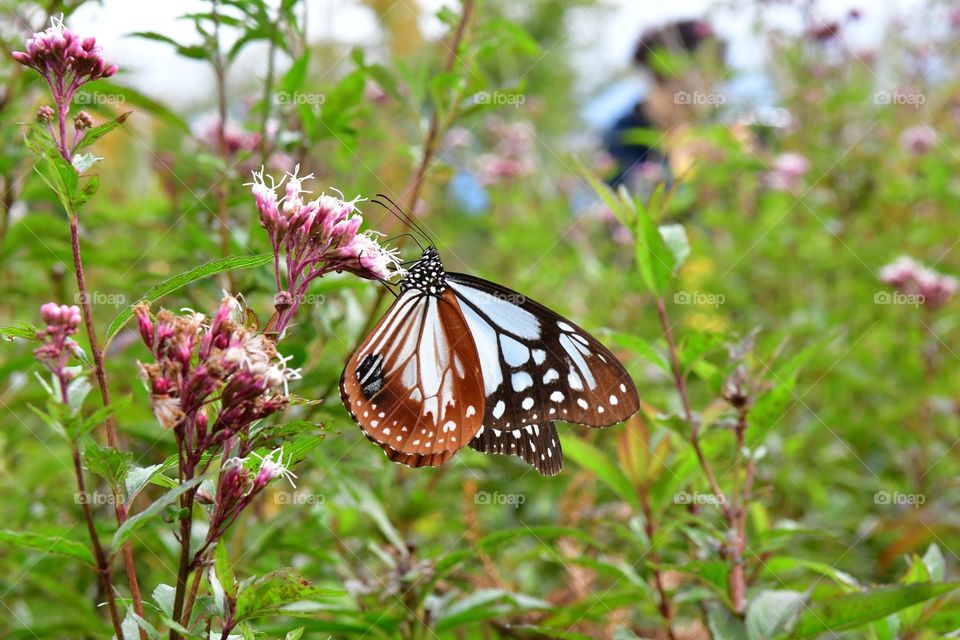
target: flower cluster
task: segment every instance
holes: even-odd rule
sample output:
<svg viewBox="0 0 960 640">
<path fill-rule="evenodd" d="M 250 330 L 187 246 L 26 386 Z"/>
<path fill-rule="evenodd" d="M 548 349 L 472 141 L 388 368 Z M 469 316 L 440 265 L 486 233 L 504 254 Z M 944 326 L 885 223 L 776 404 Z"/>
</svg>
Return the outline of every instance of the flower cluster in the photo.
<svg viewBox="0 0 960 640">
<path fill-rule="evenodd" d="M 385 280 L 403 272 L 395 252 L 380 245 L 370 232 L 359 232 L 363 220 L 356 208 L 357 198 L 351 201 L 324 194 L 310 201 L 304 201 L 303 182 L 313 176 L 298 177 L 297 170 L 288 174 L 278 183 L 262 171 L 254 173 L 254 180 L 251 185 L 262 227 L 266 230 L 274 253 L 279 317 L 274 329 L 281 334 L 312 280 L 331 272 L 349 272 L 364 278 Z M 280 263 L 285 267 L 286 281 L 284 286 Z M 278 191 L 285 181 L 284 195 L 278 198 Z"/>
<path fill-rule="evenodd" d="M 247 458 L 232 457 L 224 461 L 216 482 L 216 496 L 210 499 L 213 506 L 210 516 L 210 524 L 204 544 L 196 554 L 198 560 L 204 551 L 223 535 L 244 509 L 248 507 L 266 486 L 275 479 L 286 479 L 294 486 L 293 480 L 297 477 L 289 469 L 292 459 L 284 461 L 282 448 L 277 448 L 262 457 L 253 450 Z M 259 467 L 254 471 L 251 467 L 251 462 Z"/>
<path fill-rule="evenodd" d="M 202 314 L 188 311 L 179 316 L 162 309 L 153 320 L 145 303 L 134 308 L 141 336 L 155 358 L 155 363 L 140 365 L 142 375 L 148 385 L 151 405 L 158 421 L 163 427 L 174 429 L 187 446 L 186 461 L 195 463 L 203 453 L 229 441 L 235 436 L 245 435 L 253 423 L 284 408 L 288 403 L 288 381 L 299 378 L 299 371 L 286 366 L 288 358 L 280 357 L 271 338 L 244 327 L 236 316 L 240 305 L 233 297 L 227 297 L 209 322 Z"/>
<path fill-rule="evenodd" d="M 11 56 L 17 61 L 37 71 L 46 79 L 55 95 L 60 91 L 64 95 L 71 96 L 78 87 L 88 82 L 114 75 L 118 69 L 117 65 L 106 63 L 101 54 L 101 49 L 93 37 L 82 38 L 64 27 L 62 19 L 52 18 L 50 27 L 43 32 L 35 33 L 26 43 L 26 52 L 14 51 Z"/>
<path fill-rule="evenodd" d="M 480 182 L 485 185 L 492 185 L 511 180 L 530 176 L 535 172 L 537 162 L 536 157 L 535 134 L 532 124 L 526 121 L 505 122 L 497 118 L 491 118 L 487 124 L 488 131 L 495 141 L 494 152 L 482 154 L 476 159 L 476 169 Z"/>
<path fill-rule="evenodd" d="M 76 91 L 86 83 L 114 75 L 118 69 L 117 65 L 106 63 L 94 37 L 82 38 L 65 27 L 61 19 L 53 18 L 50 27 L 42 32 L 36 33 L 28 40 L 25 52 L 14 51 L 11 56 L 18 62 L 37 71 L 46 80 L 56 107 L 42 106 L 38 109 L 36 116 L 38 122 L 46 124 L 61 156 L 68 161 L 72 161 L 73 153 L 86 131 L 93 127 L 93 119 L 85 112 L 78 113 L 74 120 L 75 133 L 71 142 L 67 137 L 68 113 Z"/>
<path fill-rule="evenodd" d="M 80 309 L 76 306 L 58 305 L 52 301 L 41 306 L 40 312 L 43 320 L 46 324 L 46 328 L 37 333 L 37 337 L 44 343 L 34 350 L 35 357 L 56 376 L 62 386 L 73 378 L 74 372 L 66 366 L 70 357 L 79 354 L 79 347 L 71 337 L 77 332 L 81 319 Z"/>
<path fill-rule="evenodd" d="M 937 143 L 937 134 L 933 129 L 926 125 L 918 125 L 904 130 L 899 137 L 899 143 L 903 149 L 910 152 L 915 155 L 924 155 L 933 149 Z"/>
<path fill-rule="evenodd" d="M 901 294 L 919 296 L 925 306 L 933 310 L 940 308 L 957 293 L 960 282 L 954 277 L 942 274 L 933 269 L 923 266 L 908 256 L 901 256 L 896 261 L 883 267 L 879 273 L 879 277 L 881 281 L 893 287 Z"/>
</svg>

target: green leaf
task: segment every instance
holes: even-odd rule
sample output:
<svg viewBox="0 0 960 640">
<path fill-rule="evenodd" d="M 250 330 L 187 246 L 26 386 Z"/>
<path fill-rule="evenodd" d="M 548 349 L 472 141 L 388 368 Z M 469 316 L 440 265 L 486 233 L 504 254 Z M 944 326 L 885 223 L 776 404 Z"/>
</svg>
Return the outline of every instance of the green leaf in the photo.
<svg viewBox="0 0 960 640">
<path fill-rule="evenodd" d="M 652 294 L 658 297 L 662 297 L 673 276 L 675 260 L 674 256 L 661 234 L 660 230 L 639 200 L 634 200 L 636 215 L 635 223 L 636 253 L 636 262 L 646 285 Z"/>
<path fill-rule="evenodd" d="M 649 362 L 665 373 L 671 375 L 671 366 L 663 353 L 656 349 L 654 345 L 643 338 L 637 335 L 618 332 L 609 332 L 607 336 L 612 344 L 628 350 Z"/>
<path fill-rule="evenodd" d="M 53 554 L 70 557 L 80 560 L 90 565 L 95 565 L 95 561 L 91 552 L 85 545 L 68 539 L 63 536 L 55 536 L 29 532 L 6 530 L 0 530 L 0 542 L 15 546 L 33 549 Z"/>
<path fill-rule="evenodd" d="M 216 545 L 214 553 L 214 569 L 222 588 L 227 596 L 232 599 L 236 597 L 237 591 L 237 587 L 236 580 L 229 557 L 229 553 L 225 544 L 222 541 Z"/>
<path fill-rule="evenodd" d="M 102 423 L 110 416 L 130 405 L 132 398 L 132 394 L 127 394 L 111 401 L 111 405 L 103 406 L 96 410 L 84 419 L 78 433 L 71 435 L 75 438 L 81 437 Z"/>
<path fill-rule="evenodd" d="M 748 640 L 749 638 L 744 622 L 732 614 L 727 608 L 716 603 L 709 603 L 707 613 L 707 622 L 711 635 L 714 640 Z"/>
<path fill-rule="evenodd" d="M 101 447 L 91 440 L 87 440 L 84 446 L 83 458 L 86 468 L 91 472 L 107 480 L 111 487 L 119 491 L 123 484 L 130 467 L 132 459 L 132 453 L 124 452 L 112 447 Z"/>
<path fill-rule="evenodd" d="M 0 338 L 10 341 L 20 339 L 37 342 L 42 342 L 37 336 L 38 329 L 32 325 L 26 322 L 18 322 L 12 325 L 4 326 L 0 327 Z"/>
<path fill-rule="evenodd" d="M 260 254 L 251 256 L 230 256 L 212 261 L 167 279 L 151 288 L 141 297 L 140 301 L 152 302 L 191 283 L 204 278 L 233 270 L 253 268 L 268 264 L 273 260 L 273 254 Z M 118 314 L 109 325 L 104 342 L 108 343 L 132 317 L 134 305 L 130 305 Z"/>
<path fill-rule="evenodd" d="M 605 454 L 582 439 L 576 438 L 571 438 L 564 442 L 564 454 L 578 465 L 593 472 L 597 478 L 615 492 L 621 499 L 639 509 L 640 505 L 635 489 L 627 477 L 618 466 L 615 460 L 608 458 Z"/>
<path fill-rule="evenodd" d="M 162 583 L 157 585 L 152 594 L 154 600 L 161 611 L 168 617 L 172 617 L 175 598 L 175 587 Z"/>
<path fill-rule="evenodd" d="M 129 505 L 142 491 L 149 484 L 156 481 L 157 476 L 166 469 L 172 467 L 172 462 L 168 461 L 167 462 L 149 466 L 147 467 L 131 466 L 125 478 L 126 501 Z"/>
<path fill-rule="evenodd" d="M 504 618 L 516 612 L 549 609 L 553 606 L 548 602 L 521 594 L 517 594 L 501 589 L 481 589 L 472 592 L 461 599 L 445 606 L 441 606 L 437 614 L 436 632 L 441 632 L 485 620 L 497 618 Z"/>
<path fill-rule="evenodd" d="M 341 596 L 343 591 L 318 588 L 297 574 L 293 569 L 285 568 L 264 575 L 243 586 L 238 594 L 235 621 L 239 622 L 265 616 L 282 614 L 284 606 L 297 602 Z"/>
<path fill-rule="evenodd" d="M 673 257 L 673 270 L 676 271 L 685 263 L 690 253 L 690 245 L 685 228 L 680 224 L 660 225 L 659 231 L 664 242 Z"/>
<path fill-rule="evenodd" d="M 384 536 L 395 548 L 399 552 L 405 556 L 408 552 L 408 547 L 402 536 L 391 522 L 381 503 L 369 488 L 361 484 L 347 481 L 343 483 L 343 496 L 348 504 L 366 514 L 372 518 Z"/>
<path fill-rule="evenodd" d="M 280 84 L 281 90 L 289 93 L 293 93 L 300 90 L 303 86 L 306 79 L 310 58 L 310 49 L 307 49 L 301 56 L 297 58 L 286 72 L 281 79 Z"/>
<path fill-rule="evenodd" d="M 122 526 L 118 528 L 113 537 L 112 546 L 114 550 L 118 549 L 137 531 L 147 524 L 153 518 L 161 514 L 167 507 L 175 502 L 183 494 L 197 486 L 204 480 L 206 476 L 200 476 L 182 484 L 169 491 L 152 503 L 145 509 L 127 520 Z"/>
<path fill-rule="evenodd" d="M 746 627 L 748 635 L 751 640 L 767 640 L 781 634 L 789 623 L 803 607 L 806 600 L 806 595 L 800 592 L 785 590 L 768 590 L 759 592 L 749 603 L 746 614 Z"/>
<path fill-rule="evenodd" d="M 947 593 L 959 587 L 960 583 L 918 583 L 918 584 L 886 586 L 862 592 L 837 596 L 832 594 L 812 603 L 800 616 L 792 631 L 791 638 L 797 639 L 814 637 L 824 632 L 835 632 L 853 629 L 882 618 L 913 605 Z"/>
<path fill-rule="evenodd" d="M 937 544 L 933 543 L 927 550 L 922 559 L 929 573 L 930 581 L 935 582 L 942 582 L 945 577 L 945 560 L 943 555 Z"/>
<path fill-rule="evenodd" d="M 87 131 L 75 149 L 78 150 L 90 146 L 105 135 L 125 123 L 133 111 L 127 111 L 114 119 L 92 128 Z"/>
<path fill-rule="evenodd" d="M 609 186 L 599 180 L 588 170 L 581 163 L 577 162 L 577 166 L 581 175 L 585 178 L 591 187 L 600 198 L 606 207 L 629 229 L 633 230 L 635 216 L 633 211 L 625 207 L 624 204 L 610 188 Z"/>
</svg>

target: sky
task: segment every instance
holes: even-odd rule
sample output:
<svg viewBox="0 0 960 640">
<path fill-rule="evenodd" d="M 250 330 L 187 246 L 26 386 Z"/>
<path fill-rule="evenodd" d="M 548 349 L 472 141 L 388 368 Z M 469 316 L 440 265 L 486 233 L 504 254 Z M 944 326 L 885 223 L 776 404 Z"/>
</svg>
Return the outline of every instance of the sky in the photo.
<svg viewBox="0 0 960 640">
<path fill-rule="evenodd" d="M 70 26 L 83 33 L 95 34 L 109 59 L 123 61 L 123 67 L 131 72 L 122 80 L 176 108 L 200 101 L 210 95 L 211 76 L 203 63 L 179 58 L 169 46 L 128 36 L 135 31 L 156 31 L 187 42 L 194 38 L 190 22 L 177 19 L 180 14 L 201 9 L 207 3 L 191 0 L 134 3 L 124 0 L 103 0 L 102 4 L 88 3 L 70 19 Z M 714 27 L 728 42 L 729 63 L 735 68 L 749 69 L 762 61 L 762 40 L 752 31 L 754 1 L 746 0 L 673 0 L 669 2 L 642 0 L 603 0 L 603 8 L 572 13 L 568 33 L 575 50 L 574 63 L 586 88 L 597 79 L 596 68 L 609 70 L 611 76 L 627 68 L 634 43 L 641 31 L 672 19 L 709 16 Z M 379 30 L 372 11 L 354 0 L 307 0 L 310 38 L 332 38 L 371 46 L 379 40 Z M 916 8 L 926 0 L 832 0 L 820 3 L 823 18 L 843 18 L 851 8 L 861 9 L 863 16 L 846 34 L 853 47 L 867 48 L 878 41 L 889 19 L 895 15 L 916 16 Z M 450 0 L 405 0 L 421 6 L 421 30 L 429 37 L 438 37 L 445 29 L 433 14 Z M 768 18 L 786 30 L 801 28 L 794 12 L 780 7 L 769 12 Z M 237 66 L 245 73 L 263 71 L 263 50 L 251 49 Z"/>
</svg>

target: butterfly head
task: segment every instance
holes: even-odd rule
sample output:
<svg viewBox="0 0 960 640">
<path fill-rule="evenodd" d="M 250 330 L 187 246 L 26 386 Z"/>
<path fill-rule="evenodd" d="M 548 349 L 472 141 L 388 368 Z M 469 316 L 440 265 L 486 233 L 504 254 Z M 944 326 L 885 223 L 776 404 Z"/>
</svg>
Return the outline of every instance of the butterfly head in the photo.
<svg viewBox="0 0 960 640">
<path fill-rule="evenodd" d="M 431 246 L 423 251 L 423 255 L 408 269 L 406 277 L 399 284 L 402 291 L 415 288 L 427 294 L 439 297 L 443 293 L 447 286 L 445 277 L 446 273 L 439 256 L 439 251 Z"/>
</svg>

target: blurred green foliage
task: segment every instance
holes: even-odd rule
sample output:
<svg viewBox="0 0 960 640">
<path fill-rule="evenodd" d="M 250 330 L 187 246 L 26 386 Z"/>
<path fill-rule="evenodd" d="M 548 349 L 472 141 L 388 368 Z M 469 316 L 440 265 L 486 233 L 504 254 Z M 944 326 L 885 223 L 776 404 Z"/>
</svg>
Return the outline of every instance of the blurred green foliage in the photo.
<svg viewBox="0 0 960 640">
<path fill-rule="evenodd" d="M 244 637 L 347 638 L 664 638 L 653 577 L 657 570 L 672 603 L 676 637 L 763 638 L 790 633 L 797 637 L 939 638 L 960 628 L 960 604 L 951 593 L 957 579 L 960 345 L 955 299 L 939 309 L 898 303 L 877 274 L 902 253 L 947 273 L 958 273 L 960 101 L 956 82 L 920 72 L 936 64 L 947 79 L 959 69 L 953 31 L 916 43 L 895 30 L 871 53 L 850 51 L 841 34 L 826 39 L 764 31 L 771 50 L 769 69 L 790 124 L 774 127 L 708 107 L 680 128 L 653 134 L 668 155 L 676 183 L 635 196 L 645 222 L 634 245 L 584 177 L 603 170 L 594 149 L 570 142 L 579 113 L 568 28 L 605 9 L 583 1 L 479 2 L 455 69 L 443 71 L 448 49 L 409 30 L 422 16 L 412 3 L 367 0 L 386 37 L 374 46 L 305 39 L 300 3 L 222 2 L 220 22 L 240 48 L 259 42 L 275 57 L 269 78 L 245 69 L 209 29 L 209 14 L 192 16 L 203 38 L 175 45 L 180 54 L 225 69 L 228 120 L 253 141 L 230 151 L 203 132 L 204 104 L 183 112 L 124 87 L 124 76 L 86 88 L 98 123 L 132 109 L 127 125 L 95 145 L 101 189 L 82 213 L 82 239 L 100 335 L 122 310 L 159 282 L 224 256 L 217 216 L 226 202 L 230 255 L 269 253 L 248 187 L 249 170 L 263 163 L 276 174 L 295 165 L 346 195 L 405 194 L 435 112 L 446 132 L 426 173 L 418 217 L 443 253 L 447 268 L 488 277 L 545 303 L 601 336 L 621 356 L 636 380 L 645 408 L 629 423 L 602 432 L 561 425 L 568 466 L 558 477 L 542 478 L 517 460 L 462 452 L 441 470 L 396 467 L 362 436 L 340 405 L 336 382 L 372 311 L 377 286 L 344 276 L 322 279 L 280 348 L 304 372 L 293 393 L 322 402 L 291 407 L 287 417 L 324 424 L 325 438 L 299 466 L 297 490 L 277 487 L 242 520 L 218 550 L 217 567 L 250 581 Z M 44 403 L 28 338 L 23 328 L 0 352 L 4 428 L 0 433 L 0 604 L 0 635 L 11 638 L 107 637 L 94 575 L 84 564 L 87 541 L 74 495 L 69 448 L 28 406 Z M 67 217 L 35 171 L 23 144 L 24 126 L 46 95 L 41 82 L 5 56 L 0 63 L 0 186 L 0 314 L 5 325 L 36 322 L 40 303 L 74 299 Z M 737 616 L 729 596 L 728 531 L 694 455 L 652 289 L 665 299 L 703 446 L 725 492 L 741 481 L 742 455 L 755 458 L 756 474 L 746 522 L 747 609 Z M 151 415 L 135 362 L 146 355 L 129 324 L 111 341 L 107 364 L 116 398 L 133 395 L 117 421 L 138 467 L 163 464 L 176 448 Z M 264 320 L 273 310 L 270 267 L 255 267 L 191 282 L 160 299 L 162 306 L 210 311 L 229 286 Z M 150 619 L 160 627 L 177 561 L 173 527 L 159 519 L 138 530 L 133 539 Z M 666 224 L 683 224 L 690 251 L 675 275 L 633 265 Z M 13 50 L 46 19 L 47 8 L 17 1 L 4 18 L 3 47 Z M 735 410 L 722 399 L 737 368 L 745 372 L 750 411 L 744 453 L 734 446 Z M 451 194 L 464 171 L 483 178 L 488 207 L 478 215 Z M 370 227 L 394 234 L 405 231 L 384 211 L 361 205 Z M 790 159 L 807 163 L 787 187 L 776 182 Z M 317 601 L 284 567 L 331 591 Z M 114 533 L 110 504 L 98 504 L 102 538 Z M 166 490 L 150 484 L 133 505 L 139 512 Z M 440 17 L 454 29 L 461 8 L 451 5 Z M 81 3 L 51 3 L 68 17 Z M 128 598 L 119 562 L 115 582 Z M 719 69 L 700 88 L 717 87 Z M 489 169 L 506 158 L 511 171 Z M 216 597 L 205 583 L 205 607 Z"/>
</svg>

